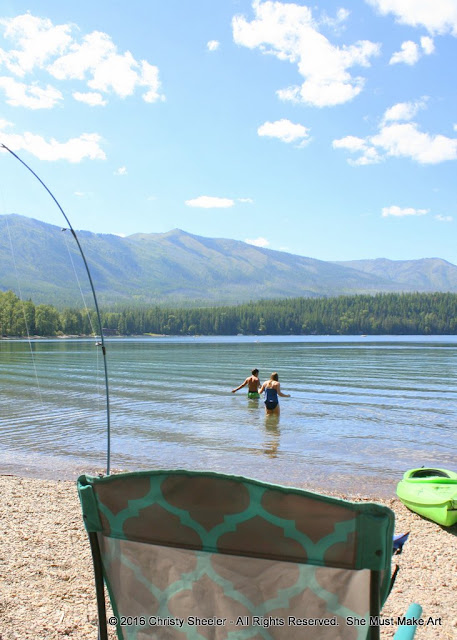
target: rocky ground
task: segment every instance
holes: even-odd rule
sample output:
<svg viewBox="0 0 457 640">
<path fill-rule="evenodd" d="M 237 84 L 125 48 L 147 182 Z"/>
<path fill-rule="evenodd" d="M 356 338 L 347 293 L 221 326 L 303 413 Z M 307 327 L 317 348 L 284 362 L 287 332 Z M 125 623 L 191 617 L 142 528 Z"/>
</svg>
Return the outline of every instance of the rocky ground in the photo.
<svg viewBox="0 0 457 640">
<path fill-rule="evenodd" d="M 83 525 L 75 483 L 70 481 L 53 481 L 0 475 L 0 640 L 95 640 L 97 636 L 96 611 L 91 558 L 86 534 Z M 388 505 L 396 514 L 396 533 L 411 532 L 410 538 L 399 558 L 401 569 L 393 590 L 383 610 L 383 617 L 396 617 L 404 614 L 411 602 L 421 603 L 423 610 L 423 618 L 434 622 L 418 629 L 416 636 L 417 640 L 457 640 L 457 528 L 445 529 L 410 512 L 397 500 L 375 500 Z M 382 629 L 381 638 L 390 638 L 393 634 L 390 629 Z M 368 498 L 357 496 L 343 496 L 351 499 L 364 500 Z M 115 637 L 110 629 L 110 639 Z"/>
</svg>

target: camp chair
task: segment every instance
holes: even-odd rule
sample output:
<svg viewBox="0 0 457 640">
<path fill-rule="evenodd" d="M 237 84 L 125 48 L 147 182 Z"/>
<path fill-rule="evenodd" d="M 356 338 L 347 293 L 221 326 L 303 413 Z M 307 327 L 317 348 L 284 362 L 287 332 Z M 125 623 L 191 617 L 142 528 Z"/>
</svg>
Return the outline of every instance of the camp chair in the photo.
<svg viewBox="0 0 457 640">
<path fill-rule="evenodd" d="M 208 472 L 172 471 L 149 471 L 100 477 L 80 476 L 78 488 L 93 557 L 99 616 L 99 639 L 108 638 L 103 580 L 108 590 L 119 640 L 215 640 L 372 639 L 379 638 L 380 628 L 369 618 L 378 616 L 390 589 L 394 513 L 385 506 L 366 503 L 354 503 L 293 488 L 273 485 L 250 479 Z"/>
</svg>

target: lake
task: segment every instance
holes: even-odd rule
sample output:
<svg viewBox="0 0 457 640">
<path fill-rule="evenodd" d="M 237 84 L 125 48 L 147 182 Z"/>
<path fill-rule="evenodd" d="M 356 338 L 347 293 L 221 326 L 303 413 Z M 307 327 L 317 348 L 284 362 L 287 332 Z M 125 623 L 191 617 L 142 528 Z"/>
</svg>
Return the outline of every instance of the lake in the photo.
<svg viewBox="0 0 457 640">
<path fill-rule="evenodd" d="M 393 495 L 396 483 L 408 467 L 430 466 L 457 469 L 457 336 L 341 337 L 326 336 L 238 337 L 167 337 L 106 340 L 111 401 L 112 469 L 178 468 L 214 470 L 317 489 L 356 492 L 378 496 Z M 94 340 L 54 340 L 0 340 L 0 472 L 52 478 L 74 478 L 80 473 L 105 470 L 106 422 L 102 355 Z M 281 399 L 281 418 L 265 417 L 262 401 L 248 400 L 245 388 L 232 395 L 231 389 L 239 385 L 257 366 L 262 381 L 278 370 L 282 390 L 293 397 Z"/>
</svg>

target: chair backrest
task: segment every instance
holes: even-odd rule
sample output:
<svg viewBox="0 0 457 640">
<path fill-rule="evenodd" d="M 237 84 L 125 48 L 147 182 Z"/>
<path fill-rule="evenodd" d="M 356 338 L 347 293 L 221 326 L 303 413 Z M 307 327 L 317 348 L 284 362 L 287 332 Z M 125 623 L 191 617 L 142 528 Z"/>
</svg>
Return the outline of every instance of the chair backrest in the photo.
<svg viewBox="0 0 457 640">
<path fill-rule="evenodd" d="M 91 542 L 99 601 L 103 596 L 102 573 L 109 593 L 114 614 L 118 620 L 117 633 L 121 640 L 169 639 L 216 640 L 257 640 L 290 638 L 359 639 L 378 636 L 378 627 L 369 627 L 370 615 L 378 616 L 389 591 L 394 515 L 388 507 L 367 503 L 354 503 L 293 488 L 269 484 L 250 479 L 207 472 L 173 471 L 149 471 L 100 477 L 80 476 L 78 486 L 85 523 Z"/>
</svg>

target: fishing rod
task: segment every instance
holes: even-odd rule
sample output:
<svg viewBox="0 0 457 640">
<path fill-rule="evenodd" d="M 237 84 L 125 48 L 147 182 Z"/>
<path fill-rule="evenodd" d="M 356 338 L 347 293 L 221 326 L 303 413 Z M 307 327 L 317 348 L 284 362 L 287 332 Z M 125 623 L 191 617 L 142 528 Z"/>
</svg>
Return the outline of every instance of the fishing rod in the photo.
<svg viewBox="0 0 457 640">
<path fill-rule="evenodd" d="M 75 240 L 84 264 L 88 277 L 95 305 L 96 312 L 100 334 L 100 343 L 98 343 L 102 350 L 104 367 L 105 386 L 107 429 L 107 448 L 106 475 L 110 475 L 111 438 L 109 393 L 108 374 L 106 352 L 106 348 L 103 334 L 103 330 L 99 308 L 96 294 L 90 270 L 84 253 L 78 237 L 62 207 L 48 187 L 26 162 L 23 160 L 3 143 L 0 143 L 0 147 L 4 149 L 8 152 L 15 158 L 34 176 L 47 192 L 53 200 L 62 214 L 67 223 L 70 230 Z"/>
</svg>

